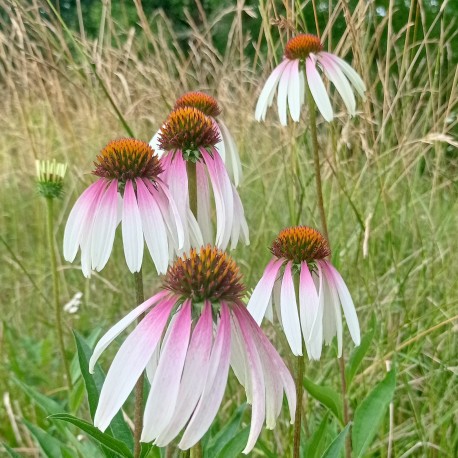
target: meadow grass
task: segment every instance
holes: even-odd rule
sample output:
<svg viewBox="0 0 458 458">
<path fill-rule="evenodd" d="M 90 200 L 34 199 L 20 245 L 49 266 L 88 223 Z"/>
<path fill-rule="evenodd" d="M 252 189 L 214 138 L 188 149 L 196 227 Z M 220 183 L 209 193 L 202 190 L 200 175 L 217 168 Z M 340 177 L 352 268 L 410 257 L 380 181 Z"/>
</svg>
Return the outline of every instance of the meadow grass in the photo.
<svg viewBox="0 0 458 458">
<path fill-rule="evenodd" d="M 272 109 L 265 124 L 255 123 L 253 113 L 259 90 L 293 28 L 302 26 L 301 14 L 312 15 L 314 2 L 284 9 L 269 0 L 260 2 L 260 13 L 238 4 L 209 19 L 203 13 L 197 25 L 188 14 L 191 31 L 185 48 L 162 12 L 147 18 L 137 2 L 139 28 L 122 29 L 110 14 L 110 2 L 104 3 L 98 40 L 87 40 L 83 27 L 71 37 L 46 4 L 0 1 L 9 18 L 0 25 L 0 79 L 2 87 L 0 161 L 1 292 L 0 383 L 3 404 L 0 413 L 0 439 L 19 448 L 26 457 L 39 454 L 21 418 L 44 425 L 46 421 L 17 385 L 17 378 L 46 394 L 62 398 L 64 387 L 53 325 L 50 272 L 46 244 L 45 206 L 35 191 L 35 159 L 54 158 L 68 163 L 65 196 L 56 206 L 56 241 L 60 254 L 65 221 L 77 196 L 92 180 L 90 173 L 95 156 L 110 139 L 128 135 L 116 111 L 138 138 L 148 141 L 165 118 L 176 97 L 188 89 L 207 90 L 217 98 L 224 109 L 222 117 L 232 131 L 240 149 L 244 172 L 240 193 L 251 232 L 251 245 L 232 252 L 252 289 L 270 256 L 268 247 L 278 231 L 289 224 L 288 199 L 302 202 L 300 223 L 319 226 L 314 186 L 311 146 L 305 130 L 306 112 L 300 124 L 281 128 Z M 376 335 L 349 395 L 352 410 L 385 374 L 387 360 L 397 367 L 397 386 L 390 417 L 386 417 L 368 456 L 456 456 L 458 452 L 458 310 L 456 236 L 458 217 L 456 170 L 457 158 L 458 69 L 450 57 L 457 50 L 456 24 L 443 21 L 444 2 L 432 25 L 426 24 L 422 4 L 412 1 L 412 19 L 401 31 L 392 31 L 393 1 L 385 17 L 378 17 L 369 2 L 360 1 L 352 12 L 345 1 L 333 2 L 328 27 L 320 32 L 324 42 L 331 37 L 333 21 L 343 16 L 348 24 L 343 37 L 332 36 L 333 52 L 349 59 L 368 85 L 367 100 L 358 102 L 359 116 L 350 120 L 337 96 L 334 105 L 341 108 L 331 127 L 321 121 L 318 127 L 333 262 L 346 280 L 355 301 L 364 334 L 375 316 Z M 119 237 L 106 269 L 85 281 L 78 266 L 60 259 L 63 305 L 78 291 L 85 293 L 79 314 L 65 316 L 68 359 L 75 355 L 71 327 L 88 336 L 95 328 L 105 330 L 134 305 L 133 277 L 127 272 Z M 306 375 L 313 380 L 340 389 L 335 349 L 331 347 L 319 363 L 307 363 Z M 224 15 L 233 19 L 225 51 L 220 53 L 212 42 L 212 32 Z M 290 432 L 286 418 L 275 432 L 264 431 L 262 437 L 279 455 Z M 223 423 L 244 398 L 238 384 L 230 383 L 231 396 L 225 397 L 219 422 Z M 304 401 L 309 431 L 315 430 L 325 409 L 309 397 Z M 297 152 L 301 162 L 296 170 L 305 185 L 301 195 L 289 195 L 292 156 Z M 250 36 L 243 19 L 254 12 L 263 16 L 261 36 Z M 145 294 L 154 293 L 158 280 L 149 259 L 145 266 Z M 265 327 L 288 359 L 288 349 L 276 327 Z M 254 60 L 246 58 L 246 49 L 254 49 Z M 386 49 L 380 49 L 381 37 L 387 35 Z M 347 329 L 345 355 L 351 351 Z M 432 29 L 441 30 L 433 40 Z"/>
</svg>

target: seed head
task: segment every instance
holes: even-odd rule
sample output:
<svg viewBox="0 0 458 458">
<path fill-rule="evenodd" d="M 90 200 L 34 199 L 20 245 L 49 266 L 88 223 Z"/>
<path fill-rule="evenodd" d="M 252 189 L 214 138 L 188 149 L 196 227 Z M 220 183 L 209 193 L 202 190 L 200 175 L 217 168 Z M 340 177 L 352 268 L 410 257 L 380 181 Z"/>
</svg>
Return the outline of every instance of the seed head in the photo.
<svg viewBox="0 0 458 458">
<path fill-rule="evenodd" d="M 319 38 L 312 34 L 300 34 L 290 39 L 286 45 L 284 53 L 285 57 L 291 60 L 298 59 L 304 60 L 308 57 L 310 53 L 317 53 L 323 50 L 323 47 Z"/>
<path fill-rule="evenodd" d="M 93 174 L 108 179 L 116 179 L 122 182 L 130 179 L 141 178 L 146 178 L 155 181 L 160 173 L 163 171 L 157 156 L 149 144 L 143 141 L 131 138 L 122 138 L 109 142 L 98 156 L 94 163 L 95 167 Z"/>
<path fill-rule="evenodd" d="M 169 268 L 165 278 L 165 287 L 178 294 L 184 298 L 199 302 L 206 300 L 217 302 L 221 300 L 236 302 L 240 300 L 244 293 L 245 287 L 242 282 L 240 273 L 237 265 L 230 256 L 223 251 L 210 245 L 208 245 L 198 250 L 192 248 L 190 252 L 177 259 L 175 263 Z"/>
<path fill-rule="evenodd" d="M 199 91 L 195 91 L 186 93 L 176 100 L 175 105 L 175 109 L 182 107 L 192 107 L 196 108 L 208 116 L 214 117 L 214 118 L 221 114 L 221 110 L 217 103 L 216 99 L 209 95 Z"/>
<path fill-rule="evenodd" d="M 292 261 L 296 264 L 303 262 L 312 262 L 316 260 L 322 259 L 330 255 L 330 248 L 328 243 L 321 233 L 316 230 L 306 226 L 297 226 L 282 230 L 272 244 L 271 251 L 277 258 L 285 258 Z"/>
</svg>

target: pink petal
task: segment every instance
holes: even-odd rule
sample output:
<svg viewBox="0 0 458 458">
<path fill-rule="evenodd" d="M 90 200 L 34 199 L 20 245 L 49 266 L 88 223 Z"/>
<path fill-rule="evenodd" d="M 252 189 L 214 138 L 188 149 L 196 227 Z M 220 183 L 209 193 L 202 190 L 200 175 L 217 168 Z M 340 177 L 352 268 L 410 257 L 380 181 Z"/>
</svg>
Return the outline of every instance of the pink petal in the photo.
<svg viewBox="0 0 458 458">
<path fill-rule="evenodd" d="M 206 169 L 205 165 L 201 162 L 196 163 L 197 193 L 197 219 L 202 235 L 204 243 L 213 243 L 213 231 L 211 217 L 210 192 Z"/>
<path fill-rule="evenodd" d="M 111 365 L 102 388 L 94 421 L 94 425 L 103 431 L 108 427 L 112 419 L 124 403 L 139 377 L 145 368 L 159 342 L 171 310 L 176 300 L 164 300 L 147 315 L 127 338 L 120 348 Z"/>
<path fill-rule="evenodd" d="M 173 417 L 166 428 L 159 436 L 155 442 L 157 446 L 161 447 L 165 446 L 175 438 L 186 424 L 191 416 L 197 404 L 205 386 L 209 366 L 213 335 L 213 326 L 211 304 L 206 302 L 203 312 L 192 334 L 184 368 L 177 401 Z"/>
<path fill-rule="evenodd" d="M 187 449 L 194 445 L 207 431 L 216 415 L 223 397 L 226 385 L 229 367 L 231 342 L 230 321 L 228 307 L 225 303 L 221 303 L 221 316 L 216 336 L 211 355 L 206 383 L 202 395 L 190 421 L 185 431 L 179 444 L 180 449 Z"/>
<path fill-rule="evenodd" d="M 189 344 L 189 340 L 191 328 L 191 301 L 188 300 L 183 303 L 181 310 L 177 314 L 176 319 L 171 326 L 170 334 L 161 353 L 158 366 L 151 387 L 145 407 L 144 416 L 144 422 L 141 439 L 142 442 L 150 442 L 160 435 L 168 425 L 173 416 L 177 400 L 182 373 Z"/>
<path fill-rule="evenodd" d="M 117 223 L 118 201 L 118 194 L 117 190 L 118 184 L 118 180 L 113 180 L 106 190 L 97 207 L 93 225 L 92 234 L 91 246 L 92 268 L 100 271 L 107 263 L 112 250 Z"/>
<path fill-rule="evenodd" d="M 268 263 L 263 275 L 254 290 L 248 303 L 247 308 L 249 312 L 257 323 L 260 324 L 263 318 L 271 296 L 275 280 L 280 268 L 283 264 L 283 260 L 274 258 Z"/>
</svg>

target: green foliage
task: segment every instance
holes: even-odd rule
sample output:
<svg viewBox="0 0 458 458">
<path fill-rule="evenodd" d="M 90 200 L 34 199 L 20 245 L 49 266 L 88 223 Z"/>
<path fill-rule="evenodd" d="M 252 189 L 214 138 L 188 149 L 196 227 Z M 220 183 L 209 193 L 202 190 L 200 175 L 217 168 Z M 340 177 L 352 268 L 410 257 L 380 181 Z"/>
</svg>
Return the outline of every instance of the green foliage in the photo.
<svg viewBox="0 0 458 458">
<path fill-rule="evenodd" d="M 322 458 L 339 458 L 344 447 L 346 438 L 349 431 L 351 425 L 349 423 L 339 434 L 329 446 L 326 450 L 322 456 Z"/>
<path fill-rule="evenodd" d="M 354 424 L 352 430 L 352 437 L 353 455 L 358 458 L 363 457 L 367 448 L 371 443 L 378 430 L 389 405 L 393 397 L 396 385 L 396 374 L 395 369 L 391 369 L 385 377 L 358 406 L 354 415 Z"/>
</svg>

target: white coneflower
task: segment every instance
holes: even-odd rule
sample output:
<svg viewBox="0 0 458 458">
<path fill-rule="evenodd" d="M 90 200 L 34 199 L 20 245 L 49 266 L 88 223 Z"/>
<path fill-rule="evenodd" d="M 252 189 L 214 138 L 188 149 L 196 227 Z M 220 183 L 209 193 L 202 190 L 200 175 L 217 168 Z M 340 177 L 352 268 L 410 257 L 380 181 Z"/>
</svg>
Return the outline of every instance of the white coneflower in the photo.
<svg viewBox="0 0 458 458">
<path fill-rule="evenodd" d="M 259 325 L 265 315 L 272 317 L 272 302 L 275 306 L 277 315 L 282 325 L 293 355 L 302 355 L 302 339 L 310 359 L 320 360 L 323 341 L 329 345 L 333 338 L 337 334 L 338 356 L 342 355 L 342 343 L 343 331 L 341 306 L 352 338 L 356 346 L 360 344 L 360 329 L 355 307 L 348 289 L 339 273 L 326 258 L 331 254 L 327 240 L 317 231 L 306 226 L 298 226 L 282 230 L 273 243 L 271 249 L 274 256 L 267 266 L 248 303 L 248 309 Z M 298 292 L 295 287 L 294 278 L 298 280 Z M 296 298 L 296 291 L 299 296 L 299 302 Z"/>
<path fill-rule="evenodd" d="M 326 121 L 333 121 L 333 111 L 327 91 L 317 68 L 321 69 L 327 77 L 334 85 L 341 96 L 348 111 L 353 117 L 356 113 L 356 102 L 352 87 L 363 97 L 366 89 L 365 85 L 358 73 L 346 62 L 334 54 L 324 51 L 321 41 L 317 36 L 310 34 L 300 34 L 289 40 L 285 48 L 284 59 L 273 71 L 267 80 L 260 94 L 257 104 L 255 114 L 256 121 L 265 121 L 267 108 L 272 105 L 275 93 L 278 87 L 277 102 L 280 121 L 282 125 L 287 125 L 287 106 L 293 121 L 298 122 L 305 96 L 305 84 L 307 84 L 318 109 Z M 300 68 L 303 63 L 305 68 Z"/>
</svg>

